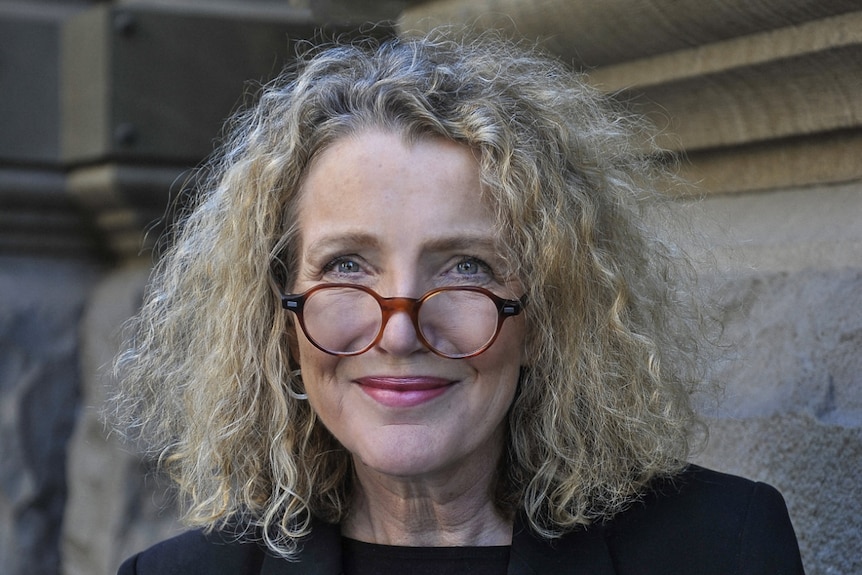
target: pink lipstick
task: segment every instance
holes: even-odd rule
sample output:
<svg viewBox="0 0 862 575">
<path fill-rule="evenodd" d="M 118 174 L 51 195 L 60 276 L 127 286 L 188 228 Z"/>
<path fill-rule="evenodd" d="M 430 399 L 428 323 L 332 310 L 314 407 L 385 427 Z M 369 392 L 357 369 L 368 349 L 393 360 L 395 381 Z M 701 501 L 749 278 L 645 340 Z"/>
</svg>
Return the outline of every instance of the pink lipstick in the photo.
<svg viewBox="0 0 862 575">
<path fill-rule="evenodd" d="M 374 376 L 360 378 L 354 381 L 360 385 L 362 390 L 378 403 L 388 407 L 413 407 L 432 400 L 444 394 L 454 382 L 447 379 L 427 376 L 407 377 Z"/>
</svg>

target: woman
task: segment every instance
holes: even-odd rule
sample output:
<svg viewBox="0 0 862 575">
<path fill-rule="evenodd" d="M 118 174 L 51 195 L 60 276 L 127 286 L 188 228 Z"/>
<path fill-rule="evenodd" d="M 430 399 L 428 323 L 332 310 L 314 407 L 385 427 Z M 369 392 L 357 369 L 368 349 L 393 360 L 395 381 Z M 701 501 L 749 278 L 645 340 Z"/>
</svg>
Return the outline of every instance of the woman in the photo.
<svg viewBox="0 0 862 575">
<path fill-rule="evenodd" d="M 600 97 L 560 64 L 488 37 L 469 45 L 433 37 L 321 49 L 264 90 L 258 105 L 240 117 L 165 257 L 159 262 L 130 347 L 118 360 L 126 414 L 133 428 L 149 439 L 188 504 L 187 522 L 200 528 L 148 550 L 124 562 L 120 573 L 802 573 L 798 549 L 782 498 L 769 486 L 685 465 L 697 424 L 690 397 L 703 379 L 699 359 L 700 321 L 687 300 L 672 248 L 657 239 L 640 217 L 643 207 L 657 198 L 658 175 L 637 123 L 608 111 Z"/>
</svg>

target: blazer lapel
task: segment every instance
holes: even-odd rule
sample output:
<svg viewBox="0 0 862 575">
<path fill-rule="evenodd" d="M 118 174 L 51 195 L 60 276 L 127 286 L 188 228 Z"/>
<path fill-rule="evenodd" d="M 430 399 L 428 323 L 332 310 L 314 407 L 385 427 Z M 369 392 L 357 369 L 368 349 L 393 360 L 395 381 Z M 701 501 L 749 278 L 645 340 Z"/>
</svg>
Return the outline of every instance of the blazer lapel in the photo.
<svg viewBox="0 0 862 575">
<path fill-rule="evenodd" d="M 544 575 L 550 573 L 564 575 L 614 575 L 615 571 L 601 526 L 597 525 L 569 533 L 558 539 L 548 540 L 538 537 L 527 527 L 519 514 L 515 524 L 509 567 L 506 575 Z"/>
</svg>

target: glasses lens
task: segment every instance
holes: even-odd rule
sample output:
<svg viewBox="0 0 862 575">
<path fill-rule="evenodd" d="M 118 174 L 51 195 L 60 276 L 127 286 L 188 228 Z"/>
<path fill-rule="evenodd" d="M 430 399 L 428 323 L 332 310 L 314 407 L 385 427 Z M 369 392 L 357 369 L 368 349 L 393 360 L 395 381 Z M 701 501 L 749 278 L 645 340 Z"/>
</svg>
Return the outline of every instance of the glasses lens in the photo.
<svg viewBox="0 0 862 575">
<path fill-rule="evenodd" d="M 382 316 L 379 305 L 373 296 L 361 290 L 347 287 L 333 287 L 314 292 L 305 303 L 304 310 L 305 329 L 307 336 L 322 348 L 335 353 L 353 353 L 361 350 L 373 342 L 381 328 Z"/>
<path fill-rule="evenodd" d="M 495 335 L 499 316 L 497 308 L 493 301 L 483 293 L 464 290 L 439 291 L 424 301 L 419 311 L 419 326 L 423 336 L 431 347 L 441 354 L 452 357 L 457 357 L 471 355 L 484 347 Z"/>
</svg>

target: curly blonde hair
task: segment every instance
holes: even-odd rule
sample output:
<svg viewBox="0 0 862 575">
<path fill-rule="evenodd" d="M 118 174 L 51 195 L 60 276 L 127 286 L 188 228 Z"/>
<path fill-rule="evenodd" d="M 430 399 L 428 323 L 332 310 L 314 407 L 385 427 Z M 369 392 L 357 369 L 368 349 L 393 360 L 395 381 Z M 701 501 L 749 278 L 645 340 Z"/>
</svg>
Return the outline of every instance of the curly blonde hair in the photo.
<svg viewBox="0 0 862 575">
<path fill-rule="evenodd" d="M 302 385 L 293 371 L 287 339 L 291 328 L 270 285 L 273 277 L 288 286 L 296 266 L 295 212 L 301 183 L 312 159 L 341 137 L 370 128 L 391 130 L 408 138 L 443 137 L 471 148 L 478 158 L 486 202 L 493 206 L 507 261 L 528 292 L 528 366 L 524 367 L 508 423 L 508 442 L 494 496 L 501 511 L 524 513 L 533 530 L 549 538 L 617 512 L 639 495 L 654 476 L 674 474 L 683 467 L 697 423 L 690 396 L 703 380 L 699 360 L 700 320 L 678 268 L 679 256 L 644 223 L 644 207 L 661 200 L 655 150 L 637 121 L 615 111 L 584 79 L 537 51 L 486 36 L 474 41 L 454 40 L 439 32 L 420 38 L 313 47 L 261 93 L 257 104 L 233 118 L 225 144 L 196 181 L 193 203 L 177 222 L 169 249 L 158 262 L 127 347 L 117 360 L 119 409 L 126 428 L 146 439 L 187 500 L 187 522 L 216 529 L 231 524 L 254 525 L 273 551 L 290 558 L 300 537 L 309 534 L 312 515 L 336 523 L 349 511 L 352 470 L 351 457 L 325 429 L 296 391 Z"/>
</svg>

